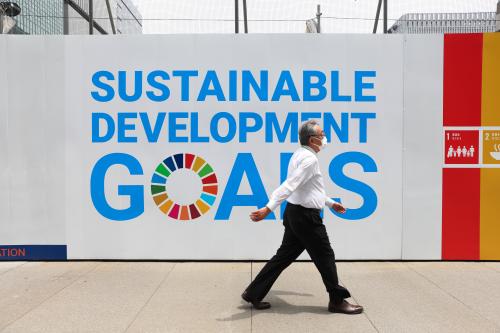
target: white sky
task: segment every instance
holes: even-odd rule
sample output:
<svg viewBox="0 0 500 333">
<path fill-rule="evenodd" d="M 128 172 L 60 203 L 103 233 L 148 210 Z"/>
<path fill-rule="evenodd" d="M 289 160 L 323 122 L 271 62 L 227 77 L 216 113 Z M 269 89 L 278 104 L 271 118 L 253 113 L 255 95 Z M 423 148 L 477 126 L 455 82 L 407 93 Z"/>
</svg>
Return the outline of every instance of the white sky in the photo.
<svg viewBox="0 0 500 333">
<path fill-rule="evenodd" d="M 330 33 L 368 33 L 372 32 L 375 14 L 378 0 L 247 0 L 248 14 L 248 28 L 250 33 L 257 33 L 305 32 L 305 19 L 315 17 L 317 3 L 319 3 L 324 17 L 321 22 L 323 32 Z M 234 33 L 234 0 L 133 0 L 138 7 L 144 19 L 143 28 L 143 33 Z M 473 12 L 496 11 L 497 0 L 388 0 L 389 7 L 388 16 L 390 20 L 388 26 L 405 13 L 420 12 Z M 276 21 L 272 22 L 251 20 L 268 20 L 298 20 L 296 21 Z M 243 17 L 242 10 L 242 0 L 240 0 L 240 21 Z M 382 21 L 379 21 L 379 33 L 382 28 Z M 240 32 L 244 30 L 242 21 L 240 27 Z M 343 19 L 333 19 L 328 17 L 345 18 Z M 197 19 L 195 20 L 177 20 L 179 19 Z"/>
</svg>

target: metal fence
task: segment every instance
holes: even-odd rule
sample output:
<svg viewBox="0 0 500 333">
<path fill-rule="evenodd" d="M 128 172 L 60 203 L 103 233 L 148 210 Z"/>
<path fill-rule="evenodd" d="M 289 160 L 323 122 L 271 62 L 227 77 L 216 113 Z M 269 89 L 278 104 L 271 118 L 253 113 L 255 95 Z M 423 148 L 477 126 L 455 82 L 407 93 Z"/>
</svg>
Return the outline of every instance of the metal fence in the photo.
<svg viewBox="0 0 500 333">
<path fill-rule="evenodd" d="M 187 33 L 243 33 L 248 28 L 248 33 L 304 33 L 307 26 L 309 31 L 316 31 L 320 29 L 322 33 L 380 33 L 392 26 L 390 32 L 399 33 L 488 32 L 498 30 L 499 16 L 496 20 L 494 16 L 498 0 L 356 0 L 334 1 L 310 0 L 117 0 L 108 0 L 111 8 L 107 9 L 106 0 L 13 0 L 20 4 L 22 9 L 19 16 L 10 19 L 18 22 L 18 27 L 9 33 L 52 34 L 60 34 L 63 21 L 63 32 L 69 34 L 88 34 L 91 26 L 94 34 L 123 33 L 166 33 L 170 34 Z M 317 4 L 321 5 L 321 25 L 312 26 L 318 22 L 317 11 Z M 89 11 L 89 3 L 93 3 L 93 12 Z M 88 24 L 92 15 L 94 25 Z M 109 16 L 113 17 L 114 30 Z M 0 4 L 9 1 L 0 0 Z M 60 8 L 64 4 L 62 14 Z"/>
<path fill-rule="evenodd" d="M 444 33 L 469 33 L 492 32 L 496 31 L 496 12 L 480 12 L 478 13 L 412 13 L 403 15 L 387 32 L 392 33 L 429 34 Z"/>
</svg>

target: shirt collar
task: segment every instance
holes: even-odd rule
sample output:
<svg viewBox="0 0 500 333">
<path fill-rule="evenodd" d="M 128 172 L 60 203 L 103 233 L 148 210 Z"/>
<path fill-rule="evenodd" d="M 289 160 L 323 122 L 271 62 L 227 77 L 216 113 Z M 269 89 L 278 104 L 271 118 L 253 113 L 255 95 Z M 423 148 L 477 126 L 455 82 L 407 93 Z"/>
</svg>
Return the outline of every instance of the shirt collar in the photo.
<svg viewBox="0 0 500 333">
<path fill-rule="evenodd" d="M 317 154 L 311 147 L 304 145 L 300 146 L 310 151 L 316 155 Z"/>
</svg>

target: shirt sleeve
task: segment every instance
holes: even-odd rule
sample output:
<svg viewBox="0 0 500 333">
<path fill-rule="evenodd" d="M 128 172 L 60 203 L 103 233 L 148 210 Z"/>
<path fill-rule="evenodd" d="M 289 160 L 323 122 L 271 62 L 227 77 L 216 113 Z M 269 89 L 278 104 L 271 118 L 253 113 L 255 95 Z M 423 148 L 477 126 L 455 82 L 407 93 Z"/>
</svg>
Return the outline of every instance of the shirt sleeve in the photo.
<svg viewBox="0 0 500 333">
<path fill-rule="evenodd" d="M 278 188 L 272 193 L 269 202 L 265 205 L 272 211 L 275 209 L 285 200 L 301 185 L 309 180 L 314 174 L 317 161 L 312 158 L 310 159 L 304 159 L 298 166 Z"/>
<path fill-rule="evenodd" d="M 328 207 L 332 208 L 332 207 L 335 202 L 334 200 L 333 200 L 329 197 L 327 196 L 329 195 L 325 195 L 325 205 Z"/>
</svg>

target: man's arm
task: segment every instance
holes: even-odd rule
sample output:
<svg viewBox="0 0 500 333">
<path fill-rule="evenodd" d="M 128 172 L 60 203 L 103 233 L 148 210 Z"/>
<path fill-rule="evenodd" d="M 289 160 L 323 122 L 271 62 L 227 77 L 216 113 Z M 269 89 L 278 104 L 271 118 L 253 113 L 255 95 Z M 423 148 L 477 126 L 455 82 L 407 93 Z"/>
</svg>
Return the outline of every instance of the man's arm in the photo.
<svg viewBox="0 0 500 333">
<path fill-rule="evenodd" d="M 265 218 L 269 213 L 275 209 L 285 200 L 301 185 L 310 179 L 314 174 L 314 168 L 317 161 L 313 157 L 308 159 L 304 159 L 301 163 L 287 178 L 271 195 L 270 199 L 266 206 L 250 214 L 251 219 L 256 222 Z"/>
<path fill-rule="evenodd" d="M 343 205 L 331 199 L 330 197 L 326 196 L 325 197 L 325 205 L 333 209 L 337 212 L 342 214 L 346 212 L 346 210 L 343 206 Z"/>
</svg>

